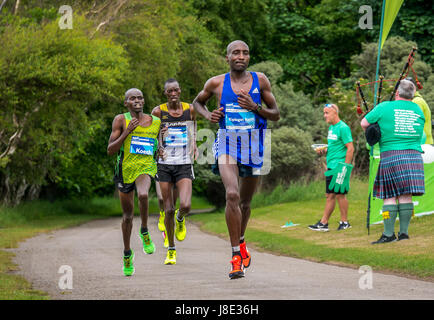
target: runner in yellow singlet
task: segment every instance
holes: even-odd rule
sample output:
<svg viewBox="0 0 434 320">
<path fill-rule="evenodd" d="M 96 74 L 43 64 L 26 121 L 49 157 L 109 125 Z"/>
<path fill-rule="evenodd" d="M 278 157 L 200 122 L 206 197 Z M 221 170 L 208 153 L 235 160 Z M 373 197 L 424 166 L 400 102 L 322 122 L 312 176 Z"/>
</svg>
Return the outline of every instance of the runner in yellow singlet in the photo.
<svg viewBox="0 0 434 320">
<path fill-rule="evenodd" d="M 156 152 L 161 120 L 157 117 L 143 113 L 144 99 L 141 91 L 134 88 L 128 90 L 125 94 L 124 104 L 129 112 L 117 115 L 113 120 L 112 131 L 109 139 L 107 151 L 110 156 L 118 153 L 115 169 L 114 181 L 118 190 L 123 213 L 122 230 L 124 246 L 123 271 L 126 276 L 131 276 L 134 272 L 134 253 L 130 246 L 130 242 L 134 211 L 134 190 L 137 190 L 138 199 L 141 221 L 140 237 L 143 243 L 143 249 L 146 254 L 152 254 L 155 250 L 155 246 L 150 237 L 147 226 L 148 214 L 148 196 L 151 183 L 151 177 L 155 176 L 157 169 L 154 153 Z"/>
</svg>

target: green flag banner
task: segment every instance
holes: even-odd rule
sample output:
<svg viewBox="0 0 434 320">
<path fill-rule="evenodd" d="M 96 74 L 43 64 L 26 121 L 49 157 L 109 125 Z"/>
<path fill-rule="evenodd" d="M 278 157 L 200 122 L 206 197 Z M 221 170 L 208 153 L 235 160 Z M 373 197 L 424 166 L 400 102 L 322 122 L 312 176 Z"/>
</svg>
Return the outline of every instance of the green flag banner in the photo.
<svg viewBox="0 0 434 320">
<path fill-rule="evenodd" d="M 382 31 L 381 44 L 381 50 L 382 48 L 384 43 L 387 38 L 389 32 L 398 13 L 403 2 L 403 0 L 386 0 L 385 3 Z"/>
<path fill-rule="evenodd" d="M 434 213 L 434 146 L 430 145 L 422 145 L 424 152 L 422 156 L 424 160 L 425 191 L 425 195 L 421 196 L 413 197 L 414 208 L 415 216 L 420 216 Z M 382 223 L 382 210 L 383 200 L 371 196 L 370 203 L 370 207 L 371 211 L 370 216 L 370 224 Z M 369 189 L 372 196 L 373 185 L 380 160 L 379 152 L 375 148 L 377 145 L 374 147 L 374 151 L 370 158 L 370 164 Z"/>
</svg>

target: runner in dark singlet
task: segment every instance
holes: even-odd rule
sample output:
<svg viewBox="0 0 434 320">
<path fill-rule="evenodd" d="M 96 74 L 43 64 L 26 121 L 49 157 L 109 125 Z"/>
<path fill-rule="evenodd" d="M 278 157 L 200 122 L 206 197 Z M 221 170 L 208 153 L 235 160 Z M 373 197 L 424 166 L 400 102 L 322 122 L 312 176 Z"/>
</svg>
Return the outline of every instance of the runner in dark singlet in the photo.
<svg viewBox="0 0 434 320">
<path fill-rule="evenodd" d="M 164 156 L 158 158 L 158 168 L 157 179 L 160 186 L 164 204 L 166 236 L 168 240 L 168 250 L 165 264 L 176 264 L 176 259 L 175 236 L 178 241 L 184 241 L 186 234 L 185 217 L 189 212 L 191 207 L 192 183 L 194 179 L 193 164 L 194 160 L 192 156 L 195 151 L 195 115 L 193 107 L 190 104 L 180 101 L 180 97 L 181 89 L 178 82 L 174 79 L 168 79 L 165 84 L 165 92 L 168 102 L 155 107 L 152 114 L 160 118 L 162 123 L 162 127 L 168 128 L 160 139 L 161 144 L 164 150 Z M 175 210 L 173 191 L 174 185 L 178 191 L 180 202 L 179 210 Z"/>
</svg>

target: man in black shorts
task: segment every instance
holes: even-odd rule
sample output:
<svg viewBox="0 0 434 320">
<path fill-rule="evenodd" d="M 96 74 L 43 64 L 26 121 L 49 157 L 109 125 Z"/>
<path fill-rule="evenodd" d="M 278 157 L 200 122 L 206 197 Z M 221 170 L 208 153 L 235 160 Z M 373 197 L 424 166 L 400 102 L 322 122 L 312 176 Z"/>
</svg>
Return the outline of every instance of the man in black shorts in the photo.
<svg viewBox="0 0 434 320">
<path fill-rule="evenodd" d="M 346 198 L 347 190 L 343 191 L 331 185 L 332 179 L 335 179 L 338 174 L 336 171 L 342 171 L 338 168 L 343 168 L 348 176 L 352 173 L 347 169 L 352 167 L 351 163 L 354 151 L 352 135 L 349 126 L 340 119 L 338 106 L 334 104 L 326 104 L 323 109 L 325 121 L 330 124 L 328 134 L 328 143 L 327 148 L 316 150 L 318 154 L 327 154 L 326 188 L 326 203 L 323 215 L 320 221 L 315 224 L 309 226 L 308 228 L 315 231 L 321 231 L 325 232 L 329 231 L 328 223 L 329 219 L 335 208 L 336 202 L 338 203 L 341 215 L 341 221 L 339 222 L 338 231 L 347 229 L 351 227 L 348 221 L 348 199 Z"/>
<path fill-rule="evenodd" d="M 167 128 L 160 137 L 160 145 L 163 149 L 163 157 L 159 156 L 158 165 L 157 177 L 164 203 L 166 236 L 168 240 L 168 251 L 164 264 L 176 264 L 176 251 L 174 237 L 180 241 L 184 241 L 186 234 L 185 217 L 189 212 L 191 207 L 192 185 L 194 178 L 192 154 L 196 154 L 195 135 L 195 115 L 193 107 L 191 105 L 180 100 L 181 89 L 178 82 L 174 79 L 170 79 L 165 82 L 164 92 L 167 97 L 167 103 L 162 104 L 154 108 L 152 114 L 160 118 L 162 127 Z M 180 206 L 175 219 L 174 186 L 176 186 L 180 201 Z"/>
</svg>

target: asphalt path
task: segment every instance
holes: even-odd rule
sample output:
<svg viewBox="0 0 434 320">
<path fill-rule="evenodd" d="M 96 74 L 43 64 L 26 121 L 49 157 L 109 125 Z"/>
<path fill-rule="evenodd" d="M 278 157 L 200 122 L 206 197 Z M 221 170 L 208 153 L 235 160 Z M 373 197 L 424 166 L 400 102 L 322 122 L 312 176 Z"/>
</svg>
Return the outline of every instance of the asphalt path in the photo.
<svg viewBox="0 0 434 320">
<path fill-rule="evenodd" d="M 366 273 L 359 273 L 359 269 L 317 263 L 258 251 L 251 248 L 252 262 L 244 278 L 233 280 L 228 279 L 230 252 L 229 241 L 200 231 L 198 227 L 187 220 L 187 238 L 182 242 L 177 242 L 177 265 L 163 265 L 167 250 L 163 246 L 163 238 L 157 228 L 157 216 L 153 215 L 149 217 L 149 230 L 156 247 L 155 253 L 148 255 L 144 254 L 138 234 L 140 223 L 139 217 L 134 219 L 132 242 L 132 247 L 136 254 L 135 261 L 135 274 L 131 277 L 124 277 L 122 270 L 122 259 L 123 249 L 120 225 L 121 218 L 113 218 L 94 221 L 75 227 L 36 236 L 21 243 L 19 248 L 10 250 L 16 254 L 14 261 L 19 267 L 18 273 L 31 282 L 34 289 L 46 292 L 55 300 L 86 300 L 90 299 L 105 300 L 119 299 L 162 300 L 321 300 L 390 300 L 434 299 L 434 283 L 374 272 L 370 275 Z"/>
</svg>

